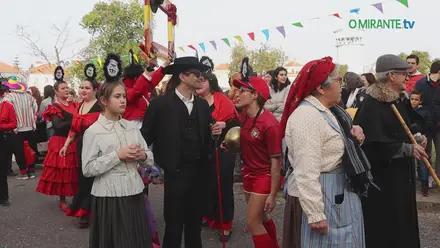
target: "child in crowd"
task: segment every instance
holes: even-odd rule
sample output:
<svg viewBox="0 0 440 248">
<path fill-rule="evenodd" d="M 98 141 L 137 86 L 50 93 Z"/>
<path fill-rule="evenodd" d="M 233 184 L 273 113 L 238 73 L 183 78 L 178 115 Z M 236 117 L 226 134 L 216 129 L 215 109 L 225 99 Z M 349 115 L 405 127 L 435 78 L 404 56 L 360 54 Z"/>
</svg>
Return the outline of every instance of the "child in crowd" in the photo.
<svg viewBox="0 0 440 248">
<path fill-rule="evenodd" d="M 434 124 L 432 114 L 427 108 L 422 105 L 423 101 L 423 94 L 420 92 L 415 90 L 411 92 L 410 99 L 411 105 L 414 110 L 425 120 L 425 126 L 417 131 L 426 136 L 431 132 L 432 132 Z M 417 169 L 420 181 L 421 181 L 421 190 L 424 197 L 429 197 L 429 172 L 425 164 L 422 160 L 417 161 L 418 166 Z M 430 156 L 432 155 L 428 154 Z"/>
</svg>

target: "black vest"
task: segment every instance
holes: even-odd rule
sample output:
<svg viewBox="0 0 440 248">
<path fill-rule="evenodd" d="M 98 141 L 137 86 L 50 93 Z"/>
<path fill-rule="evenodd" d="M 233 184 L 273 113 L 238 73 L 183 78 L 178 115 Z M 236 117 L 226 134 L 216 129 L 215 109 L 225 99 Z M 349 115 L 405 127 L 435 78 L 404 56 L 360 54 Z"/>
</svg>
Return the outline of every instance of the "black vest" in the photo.
<svg viewBox="0 0 440 248">
<path fill-rule="evenodd" d="M 178 109 L 179 116 L 180 136 L 180 166 L 195 164 L 200 160 L 201 154 L 201 141 L 199 135 L 200 135 L 198 119 L 197 118 L 197 108 L 194 103 L 191 113 L 189 114 L 186 106 L 176 94 L 175 98 L 178 103 L 176 105 Z"/>
</svg>

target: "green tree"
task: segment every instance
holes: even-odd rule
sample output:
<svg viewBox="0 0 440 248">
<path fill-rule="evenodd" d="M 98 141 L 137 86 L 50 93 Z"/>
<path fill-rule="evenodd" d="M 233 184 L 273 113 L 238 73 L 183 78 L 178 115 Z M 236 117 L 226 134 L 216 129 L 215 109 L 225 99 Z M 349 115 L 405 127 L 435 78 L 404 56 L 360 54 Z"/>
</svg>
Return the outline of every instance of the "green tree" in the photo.
<svg viewBox="0 0 440 248">
<path fill-rule="evenodd" d="M 239 71 L 242 60 L 245 56 L 248 56 L 250 64 L 256 73 L 261 74 L 269 70 L 272 70 L 279 66 L 281 66 L 285 63 L 288 58 L 284 52 L 281 48 L 273 48 L 266 44 L 261 44 L 261 48 L 253 50 L 249 50 L 243 43 L 238 43 L 233 47 L 231 55 L 230 74 Z"/>
<path fill-rule="evenodd" d="M 92 37 L 88 46 L 82 50 L 80 61 L 94 61 L 97 68 L 99 81 L 103 80 L 103 74 L 101 65 L 95 62 L 99 58 L 104 60 L 107 54 L 111 52 L 124 56 L 129 54 L 131 48 L 137 55 L 140 60 L 142 51 L 138 48 L 139 44 L 144 42 L 144 16 L 143 5 L 141 1 L 131 0 L 127 2 L 118 1 L 100 2 L 95 5 L 92 11 L 83 16 L 80 24 Z M 67 72 L 70 76 L 84 79 L 83 70 L 85 64 L 75 63 Z M 125 67 L 128 61 L 123 59 Z"/>
<path fill-rule="evenodd" d="M 411 54 L 416 55 L 418 56 L 420 60 L 419 67 L 419 71 L 425 74 L 429 73 L 430 68 L 433 61 L 431 59 L 430 53 L 426 51 L 422 51 L 414 50 L 409 54 L 402 52 L 398 55 L 401 58 L 406 61 L 407 56 L 408 56 Z"/>
</svg>

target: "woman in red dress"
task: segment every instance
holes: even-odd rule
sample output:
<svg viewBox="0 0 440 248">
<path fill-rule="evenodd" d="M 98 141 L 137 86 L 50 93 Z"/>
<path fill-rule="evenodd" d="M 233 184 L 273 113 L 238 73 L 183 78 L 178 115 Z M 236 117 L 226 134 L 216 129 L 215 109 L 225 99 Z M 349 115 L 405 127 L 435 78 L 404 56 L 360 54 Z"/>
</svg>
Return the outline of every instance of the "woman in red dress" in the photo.
<svg viewBox="0 0 440 248">
<path fill-rule="evenodd" d="M 63 80 L 64 74 L 62 67 L 58 66 L 55 70 L 55 76 L 56 82 L 54 85 L 56 96 L 56 102 L 49 106 L 43 114 L 44 118 L 52 121 L 54 129 L 54 134 L 49 140 L 47 153 L 43 163 L 44 166 L 36 191 L 46 195 L 56 195 L 60 196 L 59 208 L 64 211 L 68 208 L 65 198 L 67 196 L 72 196 L 76 194 L 78 187 L 78 174 L 77 170 L 78 164 L 76 147 L 72 147 L 67 152 L 67 156 L 60 156 L 60 152 L 63 147 L 68 135 L 72 121 L 73 115 L 76 111 L 76 107 L 74 103 L 67 101 L 69 95 L 68 90 L 68 84 Z"/>
<path fill-rule="evenodd" d="M 248 64 L 248 58 L 244 58 L 242 65 L 242 78 L 239 80 L 234 80 L 234 86 L 238 88 L 239 92 L 237 107 L 243 108 L 241 115 L 240 145 L 243 162 L 243 186 L 248 206 L 246 219 L 248 228 L 252 235 L 255 247 L 258 248 L 278 248 L 276 229 L 274 222 L 268 215 L 275 207 L 277 195 L 280 189 L 281 181 L 280 173 L 282 152 L 281 143 L 281 139 L 279 123 L 270 111 L 264 110 L 264 104 L 270 97 L 269 88 L 266 82 L 262 78 L 254 77 L 249 77 L 252 70 Z"/>
<path fill-rule="evenodd" d="M 69 136 L 64 145 L 61 155 L 65 155 L 69 148 L 75 147 L 78 151 L 82 151 L 82 141 L 85 130 L 89 127 L 98 119 L 99 115 L 102 110 L 97 100 L 96 96 L 99 85 L 95 80 L 96 74 L 96 67 L 92 64 L 86 64 L 84 71 L 87 79 L 80 85 L 78 93 L 82 100 L 78 107 L 77 114 L 74 116 Z M 79 188 L 78 192 L 74 197 L 72 202 L 69 207 L 68 211 L 66 211 L 66 216 L 80 217 L 79 228 L 87 228 L 89 225 L 89 221 L 91 202 L 91 189 L 93 184 L 94 178 L 88 177 L 84 177 L 82 170 L 81 156 L 81 152 L 78 152 L 78 160 L 79 164 L 78 168 L 79 184 Z M 76 139 L 76 145 L 71 143 Z"/>
</svg>

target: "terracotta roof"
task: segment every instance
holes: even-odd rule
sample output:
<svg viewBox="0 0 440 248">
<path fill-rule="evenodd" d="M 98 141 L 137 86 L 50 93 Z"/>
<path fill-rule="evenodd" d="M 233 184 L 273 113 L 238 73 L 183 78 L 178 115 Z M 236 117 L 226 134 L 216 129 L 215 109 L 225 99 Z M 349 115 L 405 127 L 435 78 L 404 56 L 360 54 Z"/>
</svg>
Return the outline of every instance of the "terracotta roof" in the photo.
<svg viewBox="0 0 440 248">
<path fill-rule="evenodd" d="M 216 70 L 230 70 L 230 68 L 229 64 L 220 64 L 216 66 L 215 69 Z"/>
<path fill-rule="evenodd" d="M 5 73 L 18 73 L 19 71 L 20 70 L 15 67 L 1 62 L 0 63 L 0 72 Z"/>
<path fill-rule="evenodd" d="M 285 67 L 298 67 L 303 66 L 303 65 L 294 60 L 290 60 L 292 61 L 288 61 L 284 66 Z"/>
<path fill-rule="evenodd" d="M 50 64 L 42 64 L 29 69 L 29 73 L 34 74 L 53 74 L 56 67 L 56 65 L 54 64 L 48 65 Z"/>
</svg>

